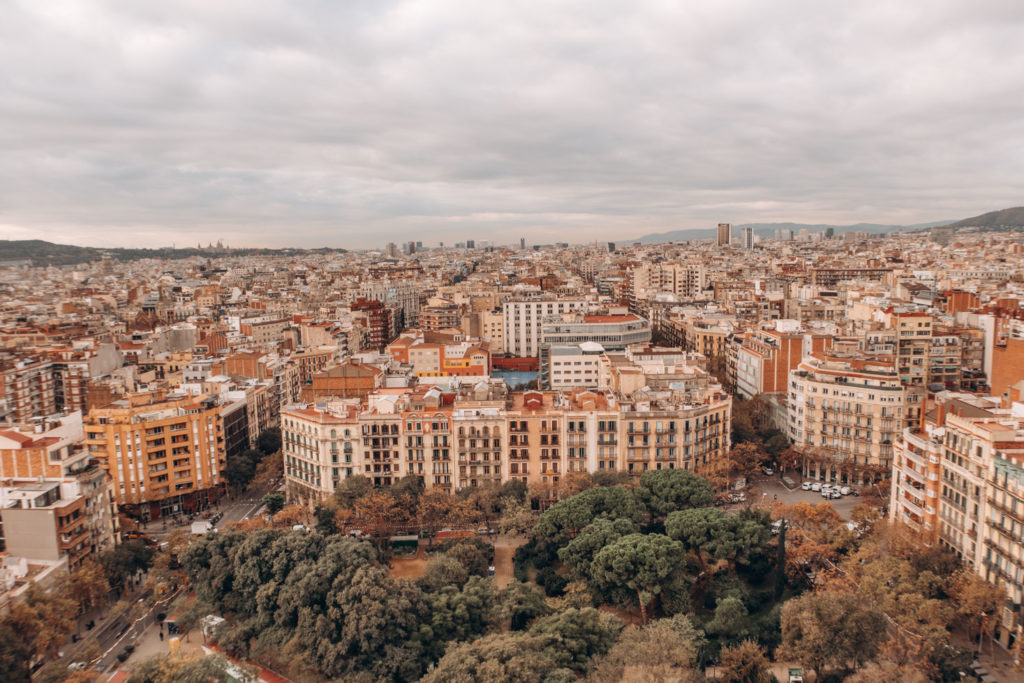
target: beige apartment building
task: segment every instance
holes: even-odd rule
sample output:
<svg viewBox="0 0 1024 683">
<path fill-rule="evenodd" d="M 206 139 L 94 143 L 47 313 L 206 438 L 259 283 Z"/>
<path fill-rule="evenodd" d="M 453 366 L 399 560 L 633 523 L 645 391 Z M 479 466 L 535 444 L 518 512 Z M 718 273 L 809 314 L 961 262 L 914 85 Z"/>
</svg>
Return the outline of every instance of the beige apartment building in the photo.
<svg viewBox="0 0 1024 683">
<path fill-rule="evenodd" d="M 1024 404 L 997 397 L 982 397 L 965 394 L 939 394 L 936 406 L 927 412 L 920 430 L 906 429 L 896 447 L 890 505 L 890 518 L 910 527 L 928 541 L 952 549 L 965 564 L 989 582 L 1005 587 L 1007 600 L 997 617 L 995 635 L 1004 647 L 1013 648 L 1021 636 L 1024 611 Z"/>
<path fill-rule="evenodd" d="M 889 358 L 868 356 L 864 354 L 831 354 L 820 352 L 808 355 L 790 374 L 789 391 L 789 437 L 804 454 L 803 473 L 805 477 L 826 482 L 863 483 L 887 478 L 892 465 L 894 442 L 902 431 L 907 407 L 907 393 Z"/>
<path fill-rule="evenodd" d="M 652 389 L 631 397 L 604 390 L 509 392 L 503 381 L 482 379 L 476 383 L 455 388 L 384 389 L 370 396 L 365 404 L 356 400 L 334 401 L 318 407 L 294 406 L 282 411 L 285 469 L 289 494 L 296 501 L 311 502 L 325 498 L 348 476 L 362 474 L 381 486 L 410 475 L 421 477 L 427 487 L 453 491 L 517 479 L 532 485 L 557 486 L 568 472 L 624 471 L 638 476 L 647 470 L 677 468 L 706 473 L 728 453 L 732 398 L 715 385 L 686 390 Z"/>
</svg>

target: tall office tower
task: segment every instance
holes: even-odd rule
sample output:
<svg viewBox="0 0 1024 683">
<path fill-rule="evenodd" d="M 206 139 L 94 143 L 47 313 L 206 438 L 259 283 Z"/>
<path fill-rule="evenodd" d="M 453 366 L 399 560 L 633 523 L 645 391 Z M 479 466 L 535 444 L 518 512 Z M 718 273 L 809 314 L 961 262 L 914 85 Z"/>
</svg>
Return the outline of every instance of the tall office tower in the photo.
<svg viewBox="0 0 1024 683">
<path fill-rule="evenodd" d="M 526 242 L 525 237 L 521 237 L 520 240 L 520 248 L 525 250 L 526 246 Z"/>
<path fill-rule="evenodd" d="M 745 250 L 751 250 L 753 247 L 753 227 L 744 227 L 742 230 L 742 248 Z"/>
<path fill-rule="evenodd" d="M 398 258 L 398 248 L 396 244 L 389 242 L 385 248 L 385 255 L 389 258 Z"/>
<path fill-rule="evenodd" d="M 784 235 L 784 231 L 781 229 L 776 229 L 775 232 L 775 240 L 779 240 L 779 241 L 783 240 Z"/>
<path fill-rule="evenodd" d="M 466 243 L 466 248 L 472 249 L 475 248 L 475 240 L 467 240 Z"/>
<path fill-rule="evenodd" d="M 831 239 L 834 237 L 835 233 L 834 228 L 829 227 L 831 228 L 826 228 L 824 238 L 827 239 Z"/>
<path fill-rule="evenodd" d="M 411 255 L 415 253 L 416 251 L 416 243 L 412 241 L 410 241 L 407 246 L 407 253 Z"/>
<path fill-rule="evenodd" d="M 422 241 L 416 241 L 416 249 L 418 250 L 422 250 L 423 246 L 423 245 Z"/>
<path fill-rule="evenodd" d="M 719 246 L 725 246 L 730 244 L 731 240 L 731 224 L 725 223 L 718 223 L 718 235 L 717 242 Z"/>
<path fill-rule="evenodd" d="M 615 252 L 616 250 L 616 244 L 613 242 L 608 242 L 608 251 L 611 252 Z"/>
</svg>

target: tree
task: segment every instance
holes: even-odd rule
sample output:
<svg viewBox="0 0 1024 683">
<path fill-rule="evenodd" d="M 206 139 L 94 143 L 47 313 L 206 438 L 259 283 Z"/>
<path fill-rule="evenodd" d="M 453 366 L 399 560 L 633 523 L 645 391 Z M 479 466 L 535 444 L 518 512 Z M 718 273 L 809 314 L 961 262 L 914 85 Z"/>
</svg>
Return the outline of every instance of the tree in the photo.
<svg viewBox="0 0 1024 683">
<path fill-rule="evenodd" d="M 275 492 L 273 493 L 268 493 L 263 497 L 262 502 L 270 516 L 272 517 L 283 509 L 286 503 L 286 499 L 283 493 Z"/>
<path fill-rule="evenodd" d="M 374 488 L 371 480 L 363 475 L 355 475 L 344 478 L 339 484 L 335 490 L 334 495 L 336 501 L 340 509 L 354 509 L 355 505 L 360 499 L 369 495 L 373 492 Z"/>
<path fill-rule="evenodd" d="M 496 625 L 498 614 L 498 597 L 492 580 L 480 577 L 471 577 L 461 589 L 453 585 L 449 585 L 426 595 L 430 608 L 430 624 L 434 639 L 438 645 L 453 641 L 462 641 L 474 639 L 485 633 Z"/>
<path fill-rule="evenodd" d="M 594 557 L 591 567 L 591 572 L 594 582 L 600 587 L 627 588 L 634 593 L 640 608 L 643 622 L 647 623 L 647 605 L 684 571 L 683 544 L 660 534 L 631 534 L 621 538 L 600 550 Z"/>
<path fill-rule="evenodd" d="M 543 641 L 542 651 L 555 662 L 557 666 L 571 669 L 579 673 L 585 673 L 592 658 L 605 654 L 615 643 L 624 625 L 615 617 L 603 613 L 591 607 L 581 609 L 571 608 L 539 619 L 529 628 L 528 635 L 540 637 Z"/>
<path fill-rule="evenodd" d="M 748 441 L 739 443 L 733 446 L 730 452 L 729 459 L 735 464 L 733 472 L 733 476 L 742 476 L 748 478 L 762 467 L 767 458 L 767 454 L 757 442 Z"/>
<path fill-rule="evenodd" d="M 455 503 L 454 498 L 448 493 L 439 489 L 431 489 L 420 496 L 416 516 L 421 529 L 427 533 L 428 547 L 432 545 L 436 534 L 443 528 L 447 526 L 452 515 Z"/>
<path fill-rule="evenodd" d="M 249 448 L 240 454 L 229 457 L 225 466 L 224 474 L 228 484 L 237 490 L 244 490 L 251 482 L 255 476 L 260 461 L 263 457 L 262 452 Z"/>
<path fill-rule="evenodd" d="M 705 626 L 707 633 L 719 636 L 720 642 L 737 643 L 748 635 L 748 611 L 739 597 L 729 596 L 718 600 L 713 619 Z"/>
<path fill-rule="evenodd" d="M 856 669 L 860 664 L 875 658 L 886 632 L 886 623 L 882 613 L 874 604 L 865 604 L 856 594 L 831 591 L 817 591 L 789 600 L 782 606 L 781 621 L 784 656 L 792 657 L 815 670 L 820 678 L 827 667 L 844 668 L 851 662 Z"/>
<path fill-rule="evenodd" d="M 31 646 L 25 639 L 25 634 L 16 630 L 8 619 L 4 619 L 0 624 L 0 680 L 16 683 L 27 683 L 31 680 L 30 671 L 30 663 L 33 653 Z"/>
<path fill-rule="evenodd" d="M 721 560 L 749 554 L 764 549 L 771 537 L 770 530 L 760 521 L 727 514 L 715 508 L 699 508 L 672 512 L 665 521 L 666 532 L 669 537 L 679 541 L 696 556 L 702 573 L 707 570 L 709 559 Z"/>
<path fill-rule="evenodd" d="M 516 535 L 523 535 L 529 533 L 534 527 L 538 520 L 538 513 L 531 508 L 529 504 L 510 497 L 506 497 L 501 499 L 502 514 L 499 524 L 499 528 L 502 533 Z"/>
<path fill-rule="evenodd" d="M 375 492 L 358 500 L 355 505 L 355 515 L 364 532 L 368 533 L 377 544 L 379 548 L 383 550 L 386 538 L 391 534 L 396 525 L 404 524 L 407 520 L 404 510 L 391 494 L 384 492 Z"/>
<path fill-rule="evenodd" d="M 510 585 L 503 590 L 500 595 L 502 617 L 510 622 L 511 631 L 523 630 L 533 619 L 550 613 L 550 609 L 545 601 L 545 597 L 542 591 L 533 585 L 517 581 L 513 581 Z"/>
<path fill-rule="evenodd" d="M 713 490 L 708 481 L 686 470 L 680 469 L 664 469 L 662 470 L 650 470 L 642 475 L 636 492 L 638 497 L 648 509 L 652 518 L 664 518 L 673 511 L 711 506 L 713 499 Z"/>
<path fill-rule="evenodd" d="M 990 584 L 979 575 L 969 569 L 961 569 L 950 583 L 950 595 L 955 601 L 958 614 L 964 619 L 971 635 L 980 634 L 986 626 L 994 626 L 996 622 L 993 618 L 1001 605 L 1005 603 L 1005 592 L 1002 587 Z"/>
<path fill-rule="evenodd" d="M 618 640 L 606 655 L 594 661 L 593 672 L 588 679 L 594 683 L 618 683 L 623 680 L 676 681 L 680 683 L 694 683 L 705 680 L 693 669 L 705 641 L 702 632 L 693 628 L 692 624 L 683 614 L 669 618 L 656 620 L 641 628 L 629 626 L 622 631 Z M 626 675 L 642 673 L 645 677 Z"/>
<path fill-rule="evenodd" d="M 591 488 L 567 499 L 560 501 L 543 513 L 534 529 L 534 533 L 543 539 L 558 545 L 564 544 L 574 536 L 584 527 L 597 518 L 604 517 L 613 519 L 626 518 L 640 524 L 647 516 L 645 507 L 632 491 L 622 486 Z"/>
<path fill-rule="evenodd" d="M 114 587 L 120 587 L 124 585 L 126 579 L 149 567 L 155 552 L 139 539 L 131 539 L 102 553 L 98 559 L 99 563 L 103 568 L 109 583 Z"/>
<path fill-rule="evenodd" d="M 564 565 L 570 568 L 574 575 L 585 580 L 591 580 L 591 564 L 596 553 L 606 546 L 622 537 L 638 531 L 637 525 L 629 519 L 620 519 L 612 520 L 601 517 L 585 527 L 571 540 L 562 548 L 558 550 L 558 557 Z"/>
<path fill-rule="evenodd" d="M 459 588 L 467 581 L 470 575 L 465 566 L 457 559 L 446 553 L 440 553 L 429 560 L 422 575 L 417 579 L 417 583 L 425 592 L 433 592 L 448 586 Z"/>
<path fill-rule="evenodd" d="M 75 572 L 70 577 L 67 583 L 68 595 L 78 604 L 80 613 L 103 603 L 109 595 L 110 586 L 103 568 L 94 559 L 88 558 L 83 561 Z"/>
<path fill-rule="evenodd" d="M 257 449 L 265 455 L 270 455 L 275 454 L 281 449 L 282 441 L 281 432 L 279 428 L 274 427 L 263 430 L 257 438 Z"/>
<path fill-rule="evenodd" d="M 857 672 L 845 679 L 845 683 L 875 683 L 879 681 L 899 681 L 903 683 L 927 683 L 930 679 L 922 672 L 912 667 L 901 666 L 889 660 L 882 660 L 868 663 Z"/>
<path fill-rule="evenodd" d="M 206 655 L 196 651 L 182 652 L 174 654 L 152 656 L 142 660 L 131 667 L 128 683 L 206 683 L 228 679 L 230 663 L 227 658 L 219 654 Z M 244 671 L 245 675 L 243 681 L 254 682 L 258 680 L 255 671 Z"/>
<path fill-rule="evenodd" d="M 725 683 L 774 683 L 775 679 L 770 670 L 770 665 L 763 649 L 755 641 L 745 640 L 737 645 L 723 649 L 718 670 L 719 680 Z M 881 680 L 899 680 L 897 679 L 877 679 Z"/>
<path fill-rule="evenodd" d="M 446 683 L 453 680 L 462 683 L 491 683 L 495 681 L 505 681 L 509 683 L 535 683 L 546 679 L 557 667 L 553 660 L 543 654 L 544 639 L 516 633 L 500 633 L 485 636 L 450 649 L 438 663 L 434 670 L 423 679 L 423 683 Z"/>
<path fill-rule="evenodd" d="M 314 516 L 316 520 L 315 528 L 317 532 L 327 535 L 338 533 L 338 528 L 335 517 L 337 510 L 336 505 L 331 499 L 326 502 L 316 505 L 314 509 Z"/>
<path fill-rule="evenodd" d="M 75 627 L 74 620 L 77 610 L 77 606 L 74 600 L 59 591 L 49 592 L 33 583 L 28 589 L 23 600 L 11 605 L 5 619 L 6 624 L 28 645 L 36 656 L 54 655 Z"/>
</svg>

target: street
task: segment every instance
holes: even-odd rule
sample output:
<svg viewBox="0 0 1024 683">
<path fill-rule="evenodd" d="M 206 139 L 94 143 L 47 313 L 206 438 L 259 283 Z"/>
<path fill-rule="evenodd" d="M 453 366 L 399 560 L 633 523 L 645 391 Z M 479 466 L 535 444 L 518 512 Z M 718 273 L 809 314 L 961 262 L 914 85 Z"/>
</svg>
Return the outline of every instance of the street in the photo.
<svg viewBox="0 0 1024 683">
<path fill-rule="evenodd" d="M 222 518 L 216 524 L 217 528 L 223 528 L 232 523 L 247 519 L 255 515 L 261 506 L 263 497 L 272 491 L 283 491 L 283 484 L 277 486 L 265 487 L 255 490 L 251 489 L 234 498 L 228 497 L 223 498 L 209 510 L 194 518 L 196 522 L 206 518 L 207 513 L 212 514 L 219 512 L 223 513 Z M 192 523 L 186 515 L 177 521 L 168 520 L 165 525 L 163 520 L 149 522 L 146 527 L 140 527 L 141 532 L 158 540 L 175 531 L 189 531 Z"/>
</svg>

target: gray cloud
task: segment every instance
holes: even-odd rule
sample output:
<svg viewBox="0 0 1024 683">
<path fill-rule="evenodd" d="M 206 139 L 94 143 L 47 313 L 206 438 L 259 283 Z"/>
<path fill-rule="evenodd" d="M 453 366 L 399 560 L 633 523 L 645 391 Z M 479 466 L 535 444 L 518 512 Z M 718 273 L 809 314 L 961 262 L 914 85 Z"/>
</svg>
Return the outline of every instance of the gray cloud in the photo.
<svg viewBox="0 0 1024 683">
<path fill-rule="evenodd" d="M 960 217 L 1021 203 L 1024 137 L 1024 6 L 1017 2 L 835 3 L 785 1 L 476 3 L 433 0 L 414 2 L 121 2 L 117 0 L 26 0 L 6 5 L 0 33 L 0 235 L 99 245 L 158 245 L 224 238 L 231 244 L 364 247 L 402 239 L 451 242 L 469 237 L 514 241 L 622 239 L 652 231 L 706 227 L 724 221 L 908 222 Z"/>
</svg>

